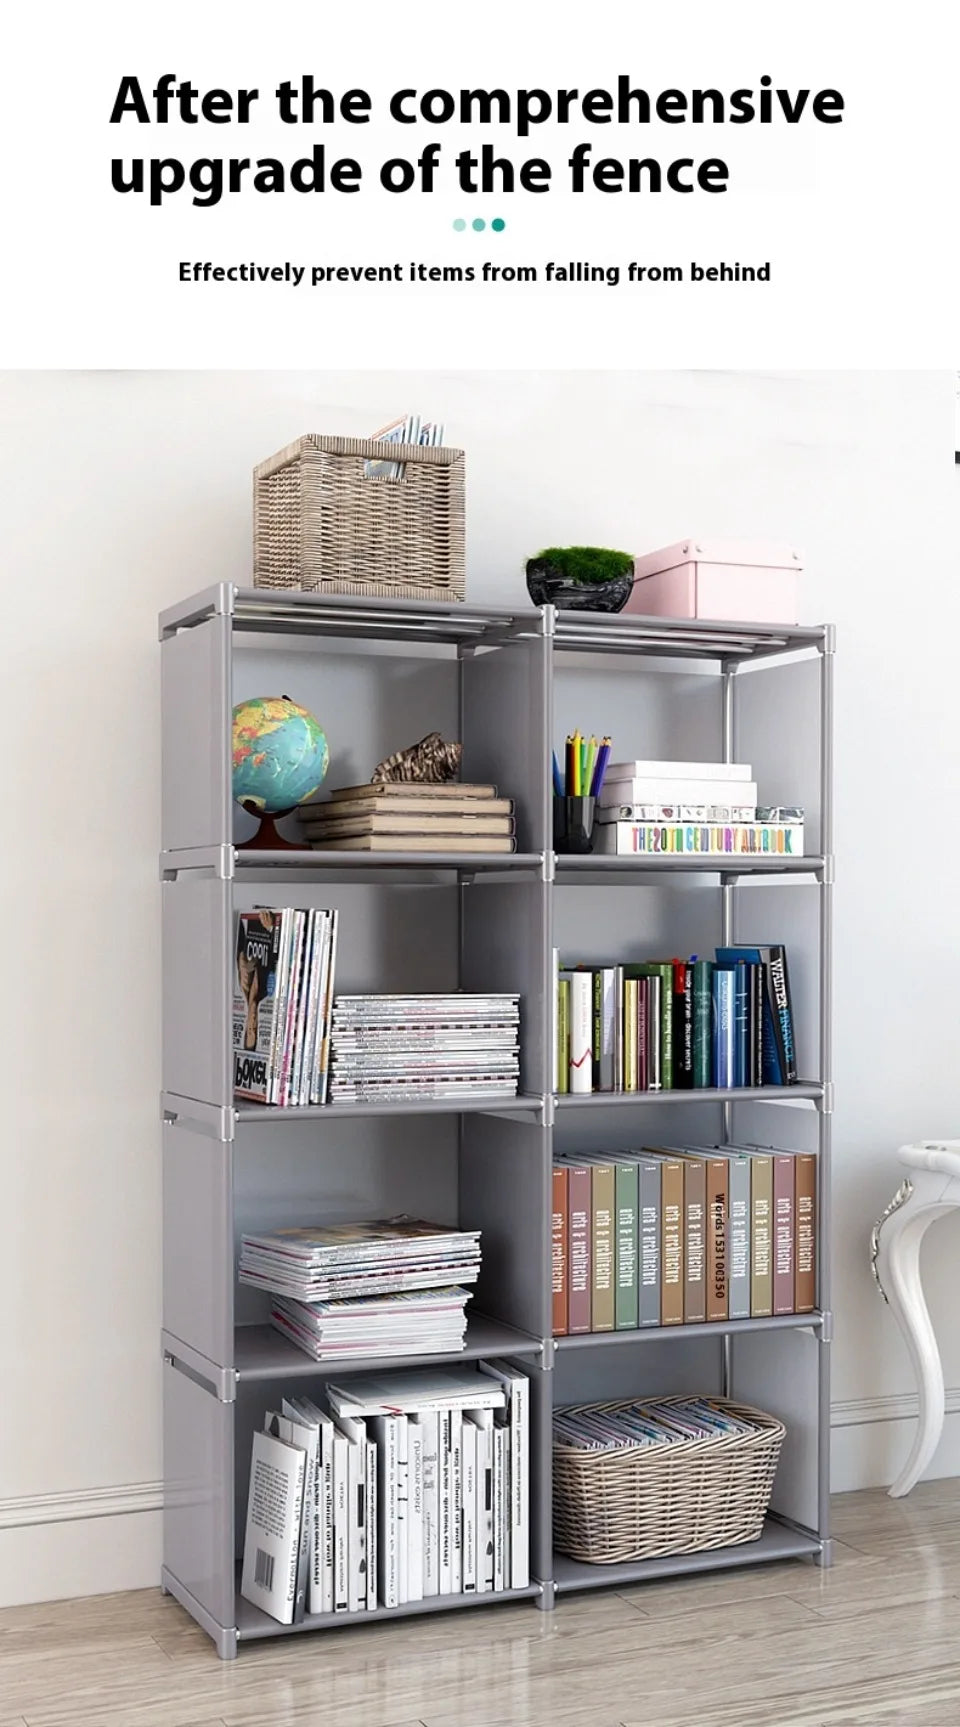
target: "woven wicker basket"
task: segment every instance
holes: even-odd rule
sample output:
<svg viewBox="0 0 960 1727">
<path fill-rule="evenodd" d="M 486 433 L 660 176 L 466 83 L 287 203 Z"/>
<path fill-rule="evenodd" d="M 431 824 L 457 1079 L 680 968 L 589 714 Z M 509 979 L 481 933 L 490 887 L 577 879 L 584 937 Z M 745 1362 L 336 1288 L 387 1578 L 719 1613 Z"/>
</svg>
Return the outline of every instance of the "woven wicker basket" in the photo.
<svg viewBox="0 0 960 1727">
<path fill-rule="evenodd" d="M 554 1443 L 554 1544 L 559 1551 L 582 1562 L 608 1564 L 723 1547 L 757 1539 L 762 1531 L 785 1429 L 781 1421 L 749 1407 L 715 1398 L 717 1405 L 752 1423 L 750 1434 L 678 1442 L 661 1446 L 625 1446 L 613 1451 L 597 1452 Z M 622 1402 L 580 1406 L 606 1412 L 625 1406 Z"/>
<path fill-rule="evenodd" d="M 465 579 L 464 540 L 464 458 L 462 450 L 405 445 L 387 446 L 372 440 L 307 434 L 254 469 L 254 583 L 257 587 L 307 590 L 395 598 L 463 599 Z M 406 464 L 400 479 L 366 477 L 366 458 Z"/>
</svg>

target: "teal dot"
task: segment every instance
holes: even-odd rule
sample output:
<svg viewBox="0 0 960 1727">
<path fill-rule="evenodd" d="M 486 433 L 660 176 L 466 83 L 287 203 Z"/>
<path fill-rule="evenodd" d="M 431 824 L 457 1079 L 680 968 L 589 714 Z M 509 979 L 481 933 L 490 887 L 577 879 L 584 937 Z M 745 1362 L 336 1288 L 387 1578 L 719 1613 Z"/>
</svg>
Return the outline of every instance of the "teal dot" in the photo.
<svg viewBox="0 0 960 1727">
<path fill-rule="evenodd" d="M 491 229 L 496 232 L 500 232 L 503 231 L 506 225 L 504 219 L 500 218 L 494 218 L 491 223 Z"/>
<path fill-rule="evenodd" d="M 477 218 L 472 221 L 472 226 L 475 231 L 480 232 L 484 230 L 486 225 L 485 220 L 480 218 Z"/>
<path fill-rule="evenodd" d="M 465 230 L 467 225 L 465 219 L 459 218 L 454 220 L 452 225 L 454 230 L 460 232 Z"/>
</svg>

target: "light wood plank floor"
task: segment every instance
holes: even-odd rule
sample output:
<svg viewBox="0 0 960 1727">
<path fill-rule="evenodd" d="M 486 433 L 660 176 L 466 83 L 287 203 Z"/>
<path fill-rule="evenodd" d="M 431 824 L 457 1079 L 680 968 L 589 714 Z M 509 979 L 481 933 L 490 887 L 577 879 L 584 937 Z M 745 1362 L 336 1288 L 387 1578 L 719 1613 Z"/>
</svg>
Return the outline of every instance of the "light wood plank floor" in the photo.
<svg viewBox="0 0 960 1727">
<path fill-rule="evenodd" d="M 0 1727 L 795 1727 L 960 1727 L 960 1480 L 922 1485 L 905 1501 L 893 1502 L 876 1490 L 835 1500 L 836 1565 L 829 1572 L 799 1561 L 616 1592 L 605 1591 L 564 1598 L 552 1616 L 527 1605 L 438 1616 L 248 1646 L 234 1663 L 219 1663 L 209 1642 L 172 1600 L 150 1591 L 0 1611 Z"/>
</svg>

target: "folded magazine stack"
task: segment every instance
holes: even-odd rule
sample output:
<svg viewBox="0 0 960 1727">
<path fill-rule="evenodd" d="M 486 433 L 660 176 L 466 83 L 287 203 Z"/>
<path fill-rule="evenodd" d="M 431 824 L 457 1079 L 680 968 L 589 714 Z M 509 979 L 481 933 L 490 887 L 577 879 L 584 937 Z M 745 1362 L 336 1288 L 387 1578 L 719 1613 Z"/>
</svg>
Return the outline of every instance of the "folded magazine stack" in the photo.
<svg viewBox="0 0 960 1727">
<path fill-rule="evenodd" d="M 241 1594 L 280 1623 L 293 1624 L 308 1615 L 347 1614 L 394 1608 L 436 1596 L 471 1595 L 525 1589 L 529 1583 L 529 1456 L 530 1382 L 523 1372 L 481 1362 L 467 1368 L 416 1370 L 328 1383 L 321 1405 L 304 1398 L 285 1399 L 253 1437 Z"/>
<path fill-rule="evenodd" d="M 333 1011 L 330 1097 L 332 1102 L 392 1102 L 418 1099 L 428 1101 L 490 1094 L 516 1096 L 519 1072 L 519 996 L 503 994 L 456 994 L 338 996 Z"/>
<path fill-rule="evenodd" d="M 406 1216 L 380 1221 L 292 1227 L 242 1237 L 239 1267 L 240 1282 L 272 1295 L 271 1322 L 283 1335 L 318 1362 L 346 1357 L 365 1359 L 404 1355 L 452 1354 L 464 1347 L 467 1303 L 480 1268 L 479 1230 L 461 1231 Z"/>
</svg>

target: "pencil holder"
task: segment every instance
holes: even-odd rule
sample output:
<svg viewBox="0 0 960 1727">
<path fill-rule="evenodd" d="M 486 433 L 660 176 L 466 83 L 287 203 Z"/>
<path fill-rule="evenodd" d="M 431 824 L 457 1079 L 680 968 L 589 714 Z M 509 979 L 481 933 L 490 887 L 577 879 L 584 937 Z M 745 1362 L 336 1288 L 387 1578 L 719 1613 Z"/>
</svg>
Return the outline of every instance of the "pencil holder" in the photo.
<svg viewBox="0 0 960 1727">
<path fill-rule="evenodd" d="M 553 796 L 553 827 L 554 849 L 557 853 L 584 854 L 592 852 L 596 799 L 591 796 Z"/>
</svg>

